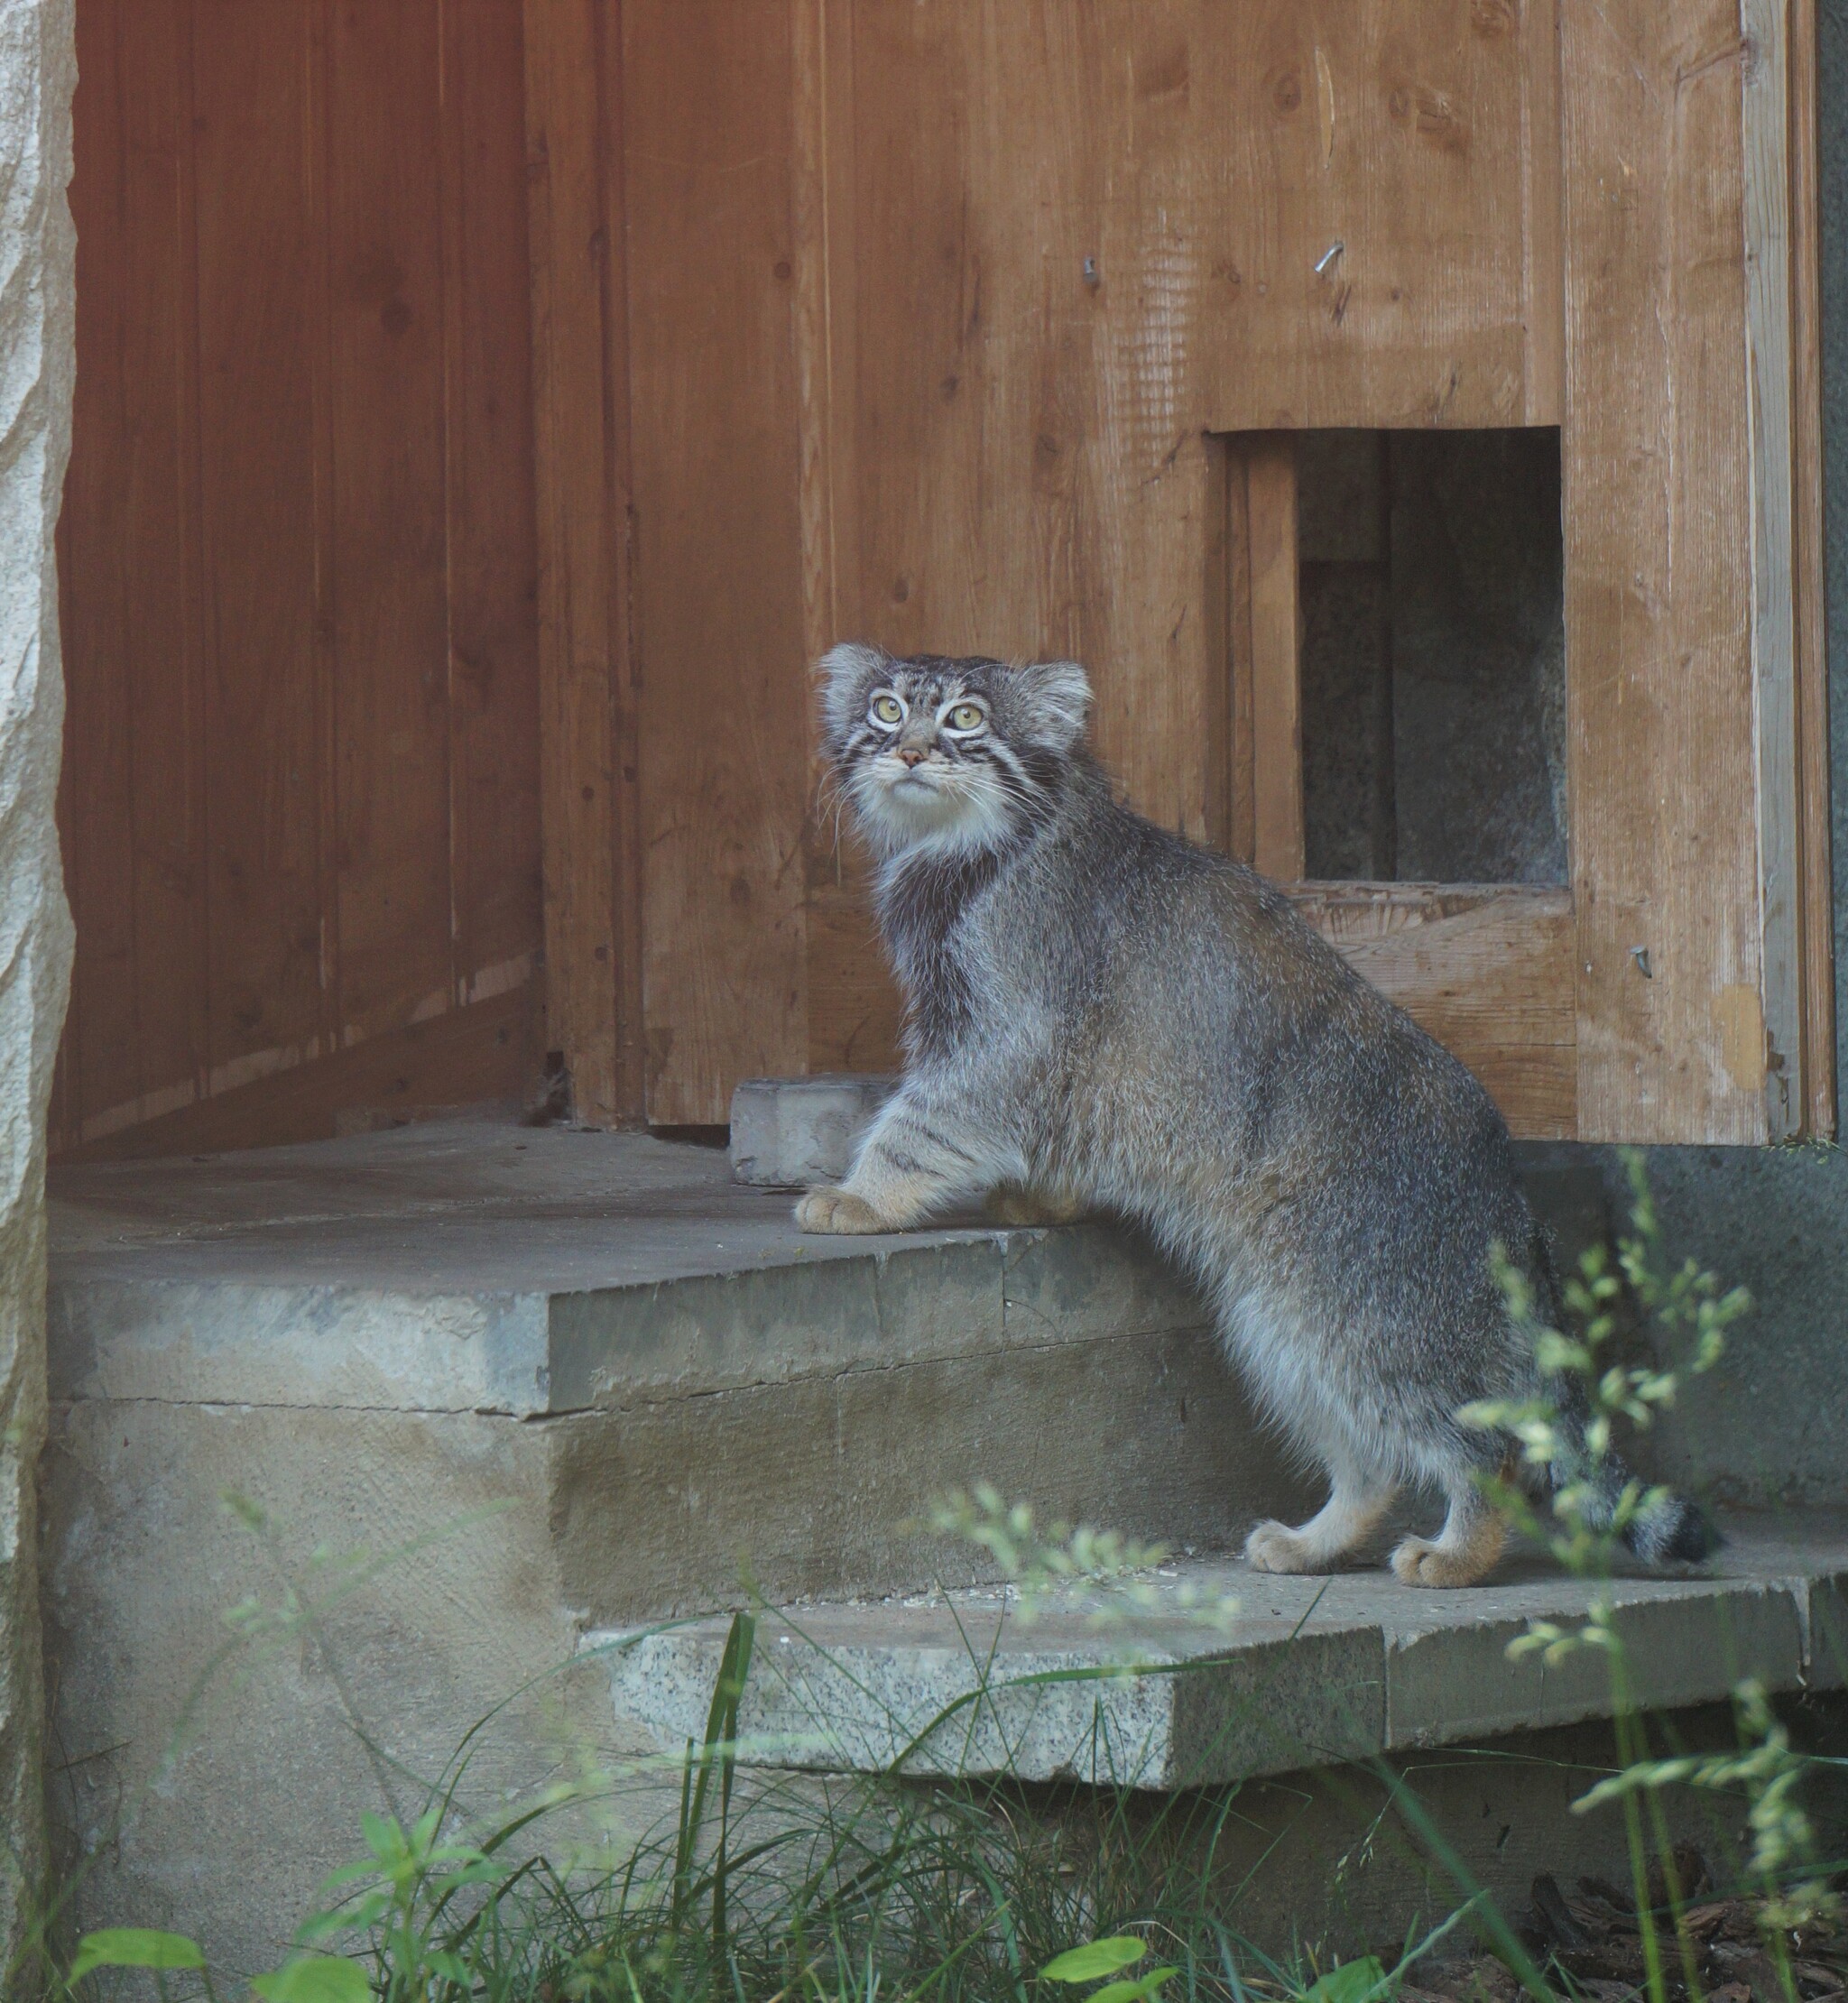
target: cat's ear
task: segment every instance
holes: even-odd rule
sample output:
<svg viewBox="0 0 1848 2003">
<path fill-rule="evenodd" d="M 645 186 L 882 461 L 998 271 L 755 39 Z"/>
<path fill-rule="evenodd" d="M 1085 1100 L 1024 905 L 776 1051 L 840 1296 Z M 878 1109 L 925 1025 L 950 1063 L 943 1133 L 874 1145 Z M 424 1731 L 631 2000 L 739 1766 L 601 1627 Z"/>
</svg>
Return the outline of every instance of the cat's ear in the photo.
<svg viewBox="0 0 1848 2003">
<path fill-rule="evenodd" d="M 839 745 L 860 718 L 872 684 L 884 678 L 892 660 L 880 648 L 867 643 L 848 642 L 836 644 L 817 664 L 821 715 L 826 735 L 829 744 Z"/>
<path fill-rule="evenodd" d="M 1094 695 L 1084 667 L 1074 661 L 1059 660 L 1024 665 L 1014 670 L 1014 687 L 1030 731 L 1037 739 L 1060 752 L 1070 752 L 1082 737 Z"/>
</svg>

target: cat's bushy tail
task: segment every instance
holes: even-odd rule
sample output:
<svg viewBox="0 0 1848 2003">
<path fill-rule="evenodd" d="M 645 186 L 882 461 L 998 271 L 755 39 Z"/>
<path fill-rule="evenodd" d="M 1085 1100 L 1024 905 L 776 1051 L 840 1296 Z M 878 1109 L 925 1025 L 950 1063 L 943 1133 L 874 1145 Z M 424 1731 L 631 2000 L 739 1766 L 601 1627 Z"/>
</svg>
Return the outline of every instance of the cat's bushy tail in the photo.
<svg viewBox="0 0 1848 2003">
<path fill-rule="evenodd" d="M 1588 1415 L 1583 1385 L 1575 1379 L 1554 1380 L 1555 1395 L 1559 1398 L 1559 1421 L 1574 1450 L 1565 1462 L 1552 1464 L 1552 1486 L 1555 1491 L 1583 1479 L 1590 1491 L 1585 1518 L 1587 1528 L 1600 1532 L 1612 1527 L 1626 1488 L 1634 1481 L 1640 1491 L 1648 1489 L 1617 1454 L 1609 1450 L 1594 1462 L 1585 1435 Z M 1696 1503 L 1673 1490 L 1658 1490 L 1652 1506 L 1636 1512 L 1619 1533 L 1622 1544 L 1645 1564 L 1699 1563 L 1717 1551 L 1724 1541 Z M 1556 1329 L 1566 1325 L 1550 1245 L 1542 1232 L 1536 1230 L 1534 1249 L 1540 1306 Z"/>
<path fill-rule="evenodd" d="M 1660 1491 L 1652 1503 L 1633 1515 L 1620 1532 L 1620 1541 L 1636 1556 L 1649 1565 L 1697 1562 L 1713 1555 L 1724 1540 L 1696 1503 L 1675 1491 Z M 1597 1531 L 1610 1528 L 1626 1486 L 1637 1477 L 1614 1454 L 1607 1453 L 1589 1478 L 1590 1501 L 1584 1514 L 1588 1527 Z M 1570 1467 L 1557 1471 L 1556 1487 L 1575 1478 Z M 1581 1462 L 1577 1473 L 1584 1473 L 1585 1463 Z"/>
</svg>

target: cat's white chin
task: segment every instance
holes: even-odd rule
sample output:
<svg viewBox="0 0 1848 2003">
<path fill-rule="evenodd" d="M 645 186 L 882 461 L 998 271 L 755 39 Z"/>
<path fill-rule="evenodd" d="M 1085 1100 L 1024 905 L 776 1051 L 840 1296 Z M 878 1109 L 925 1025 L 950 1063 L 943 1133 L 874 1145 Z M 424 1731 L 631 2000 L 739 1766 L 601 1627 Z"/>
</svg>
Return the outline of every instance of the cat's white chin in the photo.
<svg viewBox="0 0 1848 2003">
<path fill-rule="evenodd" d="M 990 798 L 990 788 L 907 772 L 890 779 L 882 775 L 855 788 L 858 815 L 863 827 L 889 855 L 925 849 L 941 854 L 969 853 L 993 845 L 1004 832 L 1004 809 L 999 798 Z"/>
</svg>

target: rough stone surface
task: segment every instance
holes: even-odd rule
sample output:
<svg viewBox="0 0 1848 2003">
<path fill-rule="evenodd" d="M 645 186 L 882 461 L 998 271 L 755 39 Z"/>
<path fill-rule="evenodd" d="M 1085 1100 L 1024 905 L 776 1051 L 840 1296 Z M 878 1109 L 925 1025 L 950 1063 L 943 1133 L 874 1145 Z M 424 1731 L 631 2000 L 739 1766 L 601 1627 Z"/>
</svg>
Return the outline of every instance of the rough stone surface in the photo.
<svg viewBox="0 0 1848 2003">
<path fill-rule="evenodd" d="M 746 1079 L 735 1088 L 730 1110 L 729 1142 L 734 1175 L 742 1183 L 790 1190 L 842 1178 L 862 1131 L 897 1083 L 887 1076 L 834 1074 L 791 1079 Z"/>
<path fill-rule="evenodd" d="M 1191 1297 L 1142 1247 L 1104 1226 L 1010 1232 L 975 1223 L 903 1238 L 814 1241 L 795 1232 L 786 1196 L 736 1186 L 719 1150 L 618 1135 L 457 1121 L 217 1159 L 66 1168 L 53 1176 L 52 1373 L 57 1431 L 45 1462 L 47 1607 L 64 1779 L 52 1801 L 67 1844 L 95 1858 L 78 1918 L 180 1925 L 232 1965 L 264 1965 L 382 1794 L 356 1728 L 383 1742 L 407 1799 L 494 1703 L 531 1685 L 477 1742 L 467 1805 L 489 1814 L 507 1788 L 624 1750 L 604 1703 L 585 1710 L 576 1645 L 586 1627 L 703 1612 L 748 1598 L 747 1576 L 778 1595 L 890 1590 L 983 1577 L 979 1553 L 951 1549 L 919 1526 L 932 1498 L 975 1480 L 1136 1535 L 1232 1542 L 1255 1515 L 1310 1501 L 1253 1424 Z M 376 1575 L 342 1586 L 316 1637 L 242 1652 L 193 1696 L 226 1639 L 221 1615 L 254 1591 L 273 1602 L 284 1575 L 313 1583 L 315 1552 L 377 1554 Z M 258 1503 L 272 1528 L 257 1537 L 219 1507 L 225 1491 Z"/>
<path fill-rule="evenodd" d="M 1606 1658 L 1588 1649 L 1549 1667 L 1538 1655 L 1510 1661 L 1506 1647 L 1534 1620 L 1583 1620 L 1596 1587 L 1516 1555 L 1483 1587 L 1460 1592 L 1413 1592 L 1378 1570 L 1321 1579 L 1269 1577 L 1226 1560 L 1183 1562 L 1139 1583 L 1148 1596 L 1058 1601 L 1024 1620 L 1012 1596 L 998 1590 L 954 1592 L 926 1601 L 798 1607 L 763 1616 L 739 1725 L 747 1763 L 847 1771 L 1012 1772 L 1022 1780 L 1109 1782 L 1164 1791 L 1609 1716 L 1612 1689 Z M 1620 1579 L 1609 1588 L 1638 1705 L 1677 1710 L 1724 1698 L 1748 1670 L 1774 1691 L 1841 1687 L 1838 1621 L 1848 1566 L 1848 1523 L 1832 1518 L 1790 1528 L 1738 1522 L 1721 1557 L 1695 1576 Z M 701 1732 L 729 1623 L 711 1620 L 663 1631 L 590 1638 L 610 1659 L 616 1720 L 675 1745 Z M 1236 1613 L 1206 1619 L 1231 1601 Z"/>
<path fill-rule="evenodd" d="M 19 1936 L 22 1883 L 35 1879 L 42 1854 L 42 1683 L 34 1471 L 44 1430 L 44 1179 L 46 1117 L 72 947 L 53 815 L 63 716 L 53 535 L 69 452 L 74 365 L 74 234 L 65 193 L 71 171 L 70 98 L 76 79 L 72 0 L 0 0 L 0 1957 Z"/>
</svg>

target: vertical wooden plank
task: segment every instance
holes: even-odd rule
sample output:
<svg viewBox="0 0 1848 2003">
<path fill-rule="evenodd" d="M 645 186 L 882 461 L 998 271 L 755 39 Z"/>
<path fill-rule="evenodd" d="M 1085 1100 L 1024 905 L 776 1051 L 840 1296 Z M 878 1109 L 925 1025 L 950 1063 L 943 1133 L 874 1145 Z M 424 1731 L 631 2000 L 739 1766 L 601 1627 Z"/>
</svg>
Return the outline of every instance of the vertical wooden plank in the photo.
<svg viewBox="0 0 1848 2003">
<path fill-rule="evenodd" d="M 442 0 L 443 217 L 451 859 L 457 1004 L 467 1005 L 532 977 L 541 945 L 537 627 L 531 338 L 522 0 Z"/>
<path fill-rule="evenodd" d="M 199 819 L 200 706 L 197 554 L 196 301 L 192 226 L 189 9 L 177 0 L 152 0 L 120 13 L 120 109 L 124 123 L 123 286 L 129 315 L 120 356 L 128 451 L 123 476 L 124 665 L 132 696 L 133 826 L 115 836 L 130 840 L 134 867 L 134 1049 L 142 1105 L 165 1111 L 191 1098 L 203 1084 L 204 919 L 202 834 Z"/>
<path fill-rule="evenodd" d="M 129 758 L 132 726 L 125 642 L 122 466 L 127 420 L 122 403 L 125 315 L 119 0 L 94 0 L 76 18 L 79 81 L 73 103 L 74 171 L 69 197 L 77 230 L 77 381 L 70 458 L 57 536 L 66 702 L 65 752 L 59 794 L 60 836 L 79 945 L 60 1066 L 69 1101 L 66 1126 L 74 1140 L 87 1111 L 125 1102 L 140 1090 L 134 1054 L 134 946 L 127 835 L 133 812 Z"/>
<path fill-rule="evenodd" d="M 448 676 L 439 50 L 437 0 L 400 0 L 389 8 L 335 0 L 328 38 L 328 254 L 334 482 L 331 566 L 336 580 L 338 878 L 343 1042 L 442 1011 L 453 994 L 448 836 Z"/>
<path fill-rule="evenodd" d="M 1744 33 L 1742 130 L 1747 357 L 1752 515 L 1752 651 L 1758 771 L 1761 948 L 1767 1064 L 1767 1131 L 1772 1140 L 1792 1138 L 1804 1125 L 1806 1099 L 1802 1075 L 1804 1002 L 1799 926 L 1801 890 L 1794 569 L 1794 387 L 1793 383 L 1788 0 L 1742 0 Z"/>
<path fill-rule="evenodd" d="M 1562 277 L 1558 0 L 1525 0 L 1521 10 L 1520 85 L 1524 334 L 1523 421 L 1529 426 L 1558 424 L 1564 402 L 1564 333 Z"/>
<path fill-rule="evenodd" d="M 1794 483 L 1793 556 L 1798 756 L 1800 925 L 1804 992 L 1803 1075 L 1807 1133 L 1831 1139 L 1837 1130 L 1833 888 L 1831 857 L 1828 691 L 1824 584 L 1825 558 L 1823 505 L 1820 264 L 1817 131 L 1817 23 L 1815 0 L 1791 0 L 1788 21 Z"/>
<path fill-rule="evenodd" d="M 624 10 L 624 115 L 630 269 L 633 453 L 639 511 L 634 603 L 640 658 L 645 993 L 650 1119 L 661 1123 L 723 1121 L 740 1076 L 800 1071 L 808 1050 L 803 850 L 810 711 L 805 668 L 797 400 L 793 351 L 792 52 L 789 7 L 739 7 L 714 0 L 629 0 Z"/>
<path fill-rule="evenodd" d="M 642 1117 L 639 1037 L 640 955 L 634 845 L 624 839 L 638 788 L 624 554 L 627 487 L 616 476 L 627 434 L 622 173 L 616 36 L 597 0 L 525 0 L 524 32 L 539 575 L 540 769 L 547 1044 L 565 1063 L 574 1119 L 598 1127 Z"/>
<path fill-rule="evenodd" d="M 1223 435 L 1207 438 L 1208 492 L 1199 597 L 1209 678 L 1206 726 L 1205 838 L 1208 845 L 1230 851 L 1235 814 L 1234 735 L 1235 687 L 1239 678 L 1233 643 L 1233 623 L 1235 614 L 1233 570 L 1231 484 L 1234 475 L 1233 443 Z"/>
<path fill-rule="evenodd" d="M 1563 438 L 1566 508 L 1566 603 L 1575 891 L 1579 936 L 1579 1134 L 1585 1140 L 1760 1141 L 1767 1136 L 1754 739 L 1739 20 L 1735 0 L 1692 0 L 1669 11 L 1649 0 L 1561 0 L 1567 397 Z"/>
<path fill-rule="evenodd" d="M 69 1022 L 65 1114 L 73 1140 L 185 1103 L 198 1092 L 203 1063 L 203 891 L 197 791 L 199 715 L 192 402 L 194 349 L 188 168 L 191 137 L 184 9 L 176 0 L 150 0 L 145 6 L 94 5 L 79 24 L 85 85 L 77 108 L 79 386 L 66 511 L 60 527 L 69 743 L 62 818 L 81 962 Z"/>
<path fill-rule="evenodd" d="M 199 322 L 199 420 L 203 535 L 208 610 L 204 777 L 209 929 L 209 1086 L 226 1090 L 319 1049 L 323 964 L 319 778 L 323 763 L 316 700 L 317 566 L 312 346 L 322 271 L 310 223 L 310 10 L 252 8 L 242 0 L 195 0 L 193 29 Z"/>
<path fill-rule="evenodd" d="M 1305 844 L 1301 743 L 1296 443 L 1289 435 L 1251 438 L 1247 445 L 1247 476 L 1252 705 L 1254 852 L 1257 869 L 1278 881 L 1295 882 L 1303 876 Z"/>
<path fill-rule="evenodd" d="M 1224 505 L 1225 509 L 1227 638 L 1231 684 L 1230 706 L 1231 804 L 1228 845 L 1234 856 L 1255 866 L 1257 831 L 1255 781 L 1256 723 L 1253 697 L 1252 609 L 1252 567 L 1248 440 L 1235 436 L 1226 440 Z"/>
</svg>

